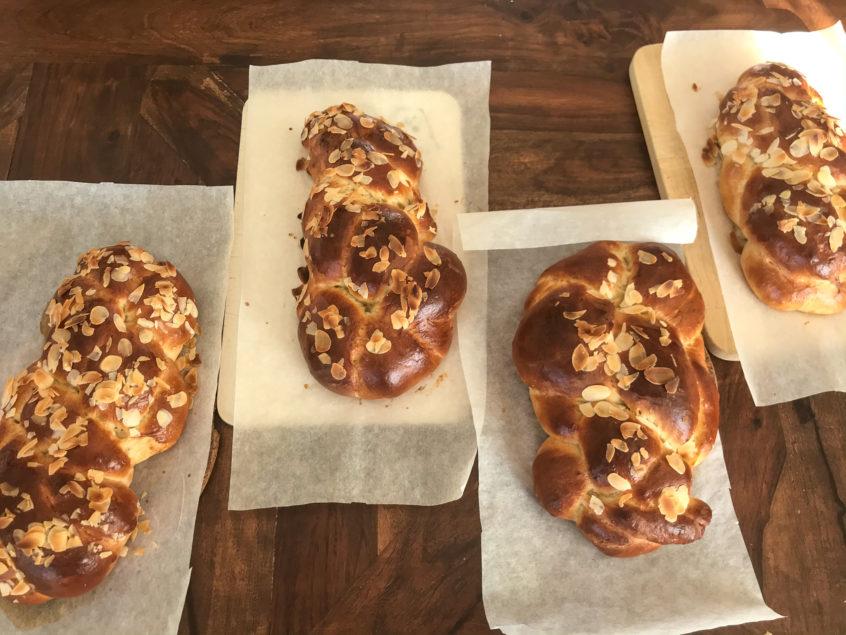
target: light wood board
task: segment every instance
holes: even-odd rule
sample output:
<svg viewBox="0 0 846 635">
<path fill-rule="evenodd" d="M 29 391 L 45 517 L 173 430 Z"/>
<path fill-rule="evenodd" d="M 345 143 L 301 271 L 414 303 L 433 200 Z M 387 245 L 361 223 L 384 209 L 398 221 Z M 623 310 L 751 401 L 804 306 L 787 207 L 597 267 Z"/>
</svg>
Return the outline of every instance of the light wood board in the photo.
<svg viewBox="0 0 846 635">
<path fill-rule="evenodd" d="M 711 353 L 722 359 L 737 361 L 738 357 L 729 322 L 710 245 L 707 229 L 694 177 L 683 143 L 676 130 L 673 112 L 666 93 L 661 65 L 661 44 L 653 44 L 637 49 L 630 65 L 629 74 L 638 112 L 661 198 L 692 198 L 696 203 L 698 222 L 698 232 L 694 242 L 684 247 L 686 262 L 691 275 L 702 293 L 706 309 L 704 336 L 707 347 Z"/>
</svg>

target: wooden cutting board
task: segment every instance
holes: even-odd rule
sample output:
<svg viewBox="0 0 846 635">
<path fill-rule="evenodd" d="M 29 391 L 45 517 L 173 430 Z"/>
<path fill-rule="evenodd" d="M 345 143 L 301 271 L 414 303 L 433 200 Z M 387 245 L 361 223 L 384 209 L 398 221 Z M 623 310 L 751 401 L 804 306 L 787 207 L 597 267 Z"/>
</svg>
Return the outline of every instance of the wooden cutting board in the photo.
<svg viewBox="0 0 846 635">
<path fill-rule="evenodd" d="M 661 198 L 692 198 L 696 204 L 698 220 L 698 232 L 694 242 L 684 247 L 686 262 L 691 275 L 702 293 L 706 309 L 704 336 L 707 347 L 711 353 L 722 359 L 737 361 L 738 356 L 729 323 L 709 240 L 708 233 L 693 173 L 683 143 L 676 130 L 673 112 L 666 93 L 661 66 L 661 43 L 639 48 L 633 57 L 629 70 L 631 85 Z"/>
</svg>

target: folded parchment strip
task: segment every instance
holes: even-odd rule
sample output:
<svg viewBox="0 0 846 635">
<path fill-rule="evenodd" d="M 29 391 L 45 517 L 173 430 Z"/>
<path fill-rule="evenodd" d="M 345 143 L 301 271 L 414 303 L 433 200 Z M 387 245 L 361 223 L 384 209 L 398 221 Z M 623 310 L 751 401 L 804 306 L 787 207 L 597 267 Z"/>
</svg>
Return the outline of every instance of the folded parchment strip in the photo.
<svg viewBox="0 0 846 635">
<path fill-rule="evenodd" d="M 200 355 L 199 389 L 182 437 L 172 448 L 137 465 L 132 485 L 150 522 L 151 535 L 141 534 L 130 546 L 130 555 L 120 560 L 105 581 L 91 592 L 71 600 L 55 600 L 43 606 L 19 607 L 4 600 L 0 606 L 0 631 L 9 632 L 18 628 L 32 634 L 114 632 L 176 633 L 190 576 L 189 566 L 197 504 L 209 450 L 220 349 L 220 340 L 233 217 L 232 187 L 122 185 L 36 181 L 0 182 L 0 287 L 5 291 L 0 309 L 0 382 L 37 358 L 44 340 L 39 330 L 41 313 L 63 279 L 73 273 L 78 256 L 90 249 L 127 240 L 145 248 L 158 258 L 172 261 L 195 291 L 202 334 L 197 342 Z M 131 549 L 147 547 L 143 556 L 132 555 Z"/>
</svg>

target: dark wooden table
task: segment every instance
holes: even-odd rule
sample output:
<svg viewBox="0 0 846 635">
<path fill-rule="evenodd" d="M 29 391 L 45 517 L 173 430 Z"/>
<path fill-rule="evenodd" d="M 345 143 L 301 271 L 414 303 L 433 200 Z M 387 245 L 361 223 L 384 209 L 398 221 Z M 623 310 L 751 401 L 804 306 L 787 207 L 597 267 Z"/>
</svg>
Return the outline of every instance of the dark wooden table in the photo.
<svg viewBox="0 0 846 635">
<path fill-rule="evenodd" d="M 0 174 L 10 179 L 55 179 L 170 184 L 235 184 L 241 106 L 246 98 L 249 63 L 280 63 L 316 57 L 421 65 L 493 59 L 491 98 L 490 206 L 497 209 L 649 199 L 658 195 L 627 76 L 629 60 L 639 46 L 660 41 L 670 29 L 748 28 L 790 30 L 825 27 L 846 15 L 846 1 L 754 0 L 625 0 L 549 2 L 529 0 L 379 2 L 244 2 L 171 0 L 99 2 L 81 0 L 1 1 L 0 10 Z M 226 511 L 232 430 L 216 419 L 221 438 L 219 459 L 200 504 L 192 558 L 194 568 L 180 633 L 488 633 L 481 597 L 480 530 L 475 470 L 461 500 L 434 508 L 326 504 L 245 512 Z M 714 634 L 846 634 L 846 395 L 827 394 L 767 408 L 754 407 L 739 364 L 716 361 L 721 393 L 721 432 L 740 526 L 767 603 L 788 620 L 719 629 Z"/>
</svg>

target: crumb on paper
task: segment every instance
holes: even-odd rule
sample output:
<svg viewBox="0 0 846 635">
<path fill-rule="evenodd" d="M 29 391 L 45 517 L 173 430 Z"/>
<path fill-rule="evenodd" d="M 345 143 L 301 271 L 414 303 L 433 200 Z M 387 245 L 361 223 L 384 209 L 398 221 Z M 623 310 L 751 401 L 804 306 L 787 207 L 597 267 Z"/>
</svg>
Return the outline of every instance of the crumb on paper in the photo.
<svg viewBox="0 0 846 635">
<path fill-rule="evenodd" d="M 308 383 L 304 383 L 304 388 L 307 389 L 309 388 L 309 384 Z"/>
<path fill-rule="evenodd" d="M 244 305 L 248 307 L 250 306 L 250 302 L 249 301 L 245 301 Z"/>
<path fill-rule="evenodd" d="M 447 373 L 441 373 L 437 378 L 435 382 L 435 387 L 437 388 L 447 377 Z"/>
<path fill-rule="evenodd" d="M 697 83 L 693 82 L 691 86 L 692 90 L 695 92 L 699 92 L 699 85 L 698 87 Z"/>
<path fill-rule="evenodd" d="M 297 160 L 296 165 L 296 169 L 297 171 L 301 171 L 305 169 L 306 163 L 306 159 L 302 157 Z"/>
</svg>

